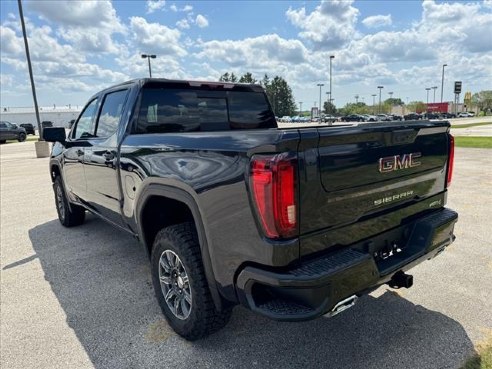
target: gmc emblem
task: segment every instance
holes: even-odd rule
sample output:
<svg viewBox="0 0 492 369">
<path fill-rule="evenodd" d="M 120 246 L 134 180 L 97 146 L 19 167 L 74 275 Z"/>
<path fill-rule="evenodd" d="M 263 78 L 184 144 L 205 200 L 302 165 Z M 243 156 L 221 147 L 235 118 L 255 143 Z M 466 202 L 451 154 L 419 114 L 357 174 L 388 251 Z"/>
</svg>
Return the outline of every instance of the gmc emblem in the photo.
<svg viewBox="0 0 492 369">
<path fill-rule="evenodd" d="M 421 162 L 416 160 L 417 158 L 421 157 L 421 153 L 411 153 L 409 154 L 398 155 L 381 158 L 379 160 L 379 173 L 385 173 L 415 167 L 421 165 Z"/>
</svg>

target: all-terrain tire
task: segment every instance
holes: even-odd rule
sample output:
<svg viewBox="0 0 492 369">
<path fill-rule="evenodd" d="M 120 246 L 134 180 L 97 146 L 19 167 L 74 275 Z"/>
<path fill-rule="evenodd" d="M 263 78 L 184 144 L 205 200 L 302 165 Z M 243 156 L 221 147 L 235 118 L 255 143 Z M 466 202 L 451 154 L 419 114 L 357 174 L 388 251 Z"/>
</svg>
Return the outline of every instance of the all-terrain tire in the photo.
<svg viewBox="0 0 492 369">
<path fill-rule="evenodd" d="M 55 197 L 55 203 L 58 215 L 59 220 L 62 225 L 66 227 L 71 227 L 79 225 L 83 223 L 85 219 L 85 210 L 83 207 L 73 204 L 69 205 L 67 197 L 64 190 L 62 180 L 60 176 L 57 176 L 55 180 L 53 185 Z"/>
<path fill-rule="evenodd" d="M 151 263 L 152 278 L 156 296 L 162 311 L 167 321 L 177 334 L 190 341 L 196 340 L 207 336 L 223 328 L 228 323 L 233 309 L 229 307 L 219 312 L 214 305 L 205 275 L 199 243 L 195 227 L 192 223 L 183 223 L 164 228 L 157 234 L 152 248 Z M 187 275 L 192 301 L 188 315 L 185 319 L 179 317 L 172 312 L 164 296 L 159 275 L 160 268 L 162 268 L 161 259 L 167 250 L 178 256 Z"/>
</svg>

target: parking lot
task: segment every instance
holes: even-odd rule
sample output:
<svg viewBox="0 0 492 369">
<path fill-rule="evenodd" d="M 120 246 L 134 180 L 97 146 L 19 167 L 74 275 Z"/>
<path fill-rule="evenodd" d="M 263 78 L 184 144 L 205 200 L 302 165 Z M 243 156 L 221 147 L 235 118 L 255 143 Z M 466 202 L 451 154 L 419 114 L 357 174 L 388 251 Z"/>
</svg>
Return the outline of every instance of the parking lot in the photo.
<svg viewBox="0 0 492 369">
<path fill-rule="evenodd" d="M 260 317 L 241 307 L 235 308 L 230 324 L 223 330 L 202 341 L 190 343 L 176 336 L 168 327 L 154 298 L 146 255 L 135 240 L 91 215 L 83 226 L 65 229 L 58 223 L 48 170 L 48 159 L 35 159 L 34 142 L 0 145 L 1 169 L 1 266 L 1 368 L 133 368 L 142 367 L 179 368 L 412 368 L 459 368 L 465 359 L 474 353 L 475 346 L 492 334 L 492 244 L 489 233 L 492 216 L 492 183 L 491 150 L 457 148 L 453 183 L 448 195 L 448 206 L 458 211 L 460 216 L 456 229 L 457 240 L 440 256 L 413 269 L 414 288 L 396 291 L 383 287 L 360 299 L 355 307 L 331 319 L 324 318 L 304 323 L 279 323 Z"/>
</svg>

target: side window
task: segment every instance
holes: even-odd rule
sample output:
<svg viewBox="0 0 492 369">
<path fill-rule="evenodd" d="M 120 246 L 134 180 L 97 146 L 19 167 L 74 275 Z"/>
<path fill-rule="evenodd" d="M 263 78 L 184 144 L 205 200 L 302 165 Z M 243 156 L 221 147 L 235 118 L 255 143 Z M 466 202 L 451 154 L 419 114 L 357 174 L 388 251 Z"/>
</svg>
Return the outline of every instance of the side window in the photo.
<svg viewBox="0 0 492 369">
<path fill-rule="evenodd" d="M 119 123 L 122 113 L 128 90 L 122 90 L 107 94 L 104 99 L 97 125 L 96 136 L 99 137 L 108 137 L 115 133 L 118 127 Z"/>
<path fill-rule="evenodd" d="M 96 106 L 97 104 L 97 98 L 89 103 L 84 110 L 81 115 L 76 125 L 72 137 L 75 139 L 94 137 L 94 128 L 93 124 Z"/>
<path fill-rule="evenodd" d="M 5 128 L 3 129 L 7 128 L 7 126 L 5 122 L 0 122 L 0 128 Z"/>
</svg>

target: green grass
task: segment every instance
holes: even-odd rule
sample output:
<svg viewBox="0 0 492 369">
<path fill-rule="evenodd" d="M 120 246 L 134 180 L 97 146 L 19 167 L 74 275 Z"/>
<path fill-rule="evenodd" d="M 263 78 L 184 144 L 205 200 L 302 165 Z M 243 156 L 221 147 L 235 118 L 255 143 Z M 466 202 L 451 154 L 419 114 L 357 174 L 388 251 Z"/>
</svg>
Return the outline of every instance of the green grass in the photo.
<svg viewBox="0 0 492 369">
<path fill-rule="evenodd" d="M 485 342 L 478 345 L 477 349 L 477 353 L 468 359 L 463 365 L 460 369 L 492 369 L 492 337 L 489 337 Z"/>
<path fill-rule="evenodd" d="M 485 137 L 465 136 L 456 136 L 454 137 L 455 141 L 455 147 L 477 148 L 488 148 L 492 149 L 492 137 Z"/>
<path fill-rule="evenodd" d="M 468 128 L 477 126 L 492 125 L 492 122 L 479 122 L 475 123 L 472 123 L 456 125 L 451 125 L 451 128 L 455 129 Z"/>
</svg>

